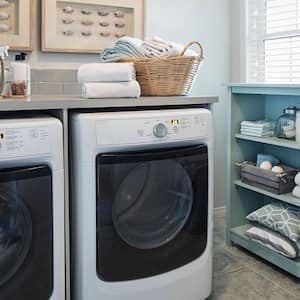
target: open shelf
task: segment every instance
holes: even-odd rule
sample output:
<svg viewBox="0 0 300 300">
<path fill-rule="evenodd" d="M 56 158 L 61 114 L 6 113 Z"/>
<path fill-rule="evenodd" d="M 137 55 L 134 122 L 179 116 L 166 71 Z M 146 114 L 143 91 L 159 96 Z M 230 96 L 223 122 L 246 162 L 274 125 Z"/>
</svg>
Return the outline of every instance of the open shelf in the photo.
<svg viewBox="0 0 300 300">
<path fill-rule="evenodd" d="M 251 225 L 239 226 L 247 223 L 246 216 L 263 205 L 277 201 L 300 207 L 300 199 L 293 197 L 292 193 L 278 195 L 264 190 L 260 188 L 244 183 L 240 180 L 240 168 L 236 167 L 235 162 L 252 161 L 256 161 L 258 152 L 272 155 L 278 158 L 284 165 L 291 166 L 300 170 L 300 144 L 294 141 L 272 137 L 258 137 L 241 134 L 239 130 L 242 121 L 247 120 L 277 120 L 282 114 L 283 110 L 290 106 L 297 106 L 299 102 L 300 92 L 300 86 L 280 86 L 267 84 L 263 85 L 250 84 L 242 85 L 238 84 L 229 86 L 230 101 L 229 110 L 229 119 L 230 124 L 228 140 L 228 176 L 227 205 L 227 244 L 233 243 L 241 246 L 296 276 L 300 279 L 300 258 L 294 260 L 286 258 L 263 246 L 250 240 L 245 236 L 245 232 Z"/>
<path fill-rule="evenodd" d="M 248 238 L 244 233 L 253 226 L 248 224 L 237 227 L 230 229 L 230 238 L 232 242 L 250 251 L 282 269 L 292 274 L 298 278 L 300 278 L 300 258 L 290 259 L 280 254 L 275 252 L 260 244 Z"/>
<path fill-rule="evenodd" d="M 259 143 L 273 145 L 277 146 L 282 147 L 293 149 L 300 150 L 300 144 L 295 142 L 296 141 L 291 141 L 274 137 L 257 137 L 239 134 L 235 134 L 235 139 L 250 141 Z"/>
<path fill-rule="evenodd" d="M 300 199 L 299 199 L 295 197 L 290 193 L 286 194 L 277 195 L 253 186 L 247 184 L 242 182 L 241 180 L 237 180 L 233 183 L 237 186 L 253 191 L 257 193 L 262 194 L 277 200 L 290 204 L 300 207 Z"/>
</svg>

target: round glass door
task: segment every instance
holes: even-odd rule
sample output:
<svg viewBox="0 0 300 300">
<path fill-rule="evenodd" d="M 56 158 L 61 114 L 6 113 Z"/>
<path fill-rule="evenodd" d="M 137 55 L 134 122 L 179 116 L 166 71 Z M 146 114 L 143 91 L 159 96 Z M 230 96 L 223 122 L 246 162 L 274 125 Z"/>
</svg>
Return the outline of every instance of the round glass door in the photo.
<svg viewBox="0 0 300 300">
<path fill-rule="evenodd" d="M 164 161 L 156 161 L 141 163 L 129 172 L 118 188 L 112 209 L 113 221 L 116 230 L 121 238 L 128 244 L 133 247 L 140 249 L 154 249 L 162 246 L 175 238 L 184 226 L 189 218 L 193 203 L 193 192 L 192 183 L 190 177 L 182 165 L 174 160 L 166 160 Z"/>
<path fill-rule="evenodd" d="M 20 197 L 14 192 L 9 183 L 1 183 L 0 186 L 0 286 L 2 285 L 15 275 L 24 261 L 30 248 L 32 236 L 32 224 L 30 214 L 27 208 Z"/>
</svg>

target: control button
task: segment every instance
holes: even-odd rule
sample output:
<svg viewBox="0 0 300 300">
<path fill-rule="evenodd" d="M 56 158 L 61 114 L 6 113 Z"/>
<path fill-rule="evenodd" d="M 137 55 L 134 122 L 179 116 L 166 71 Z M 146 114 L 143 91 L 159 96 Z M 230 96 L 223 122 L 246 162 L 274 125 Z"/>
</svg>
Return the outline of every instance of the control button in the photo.
<svg viewBox="0 0 300 300">
<path fill-rule="evenodd" d="M 153 129 L 153 134 L 157 137 L 161 138 L 165 137 L 168 133 L 168 130 L 165 124 L 161 123 L 160 123 L 156 125 L 155 125 Z"/>
<path fill-rule="evenodd" d="M 178 128 L 179 127 L 175 126 L 173 128 L 174 133 L 177 133 L 178 132 Z"/>
</svg>

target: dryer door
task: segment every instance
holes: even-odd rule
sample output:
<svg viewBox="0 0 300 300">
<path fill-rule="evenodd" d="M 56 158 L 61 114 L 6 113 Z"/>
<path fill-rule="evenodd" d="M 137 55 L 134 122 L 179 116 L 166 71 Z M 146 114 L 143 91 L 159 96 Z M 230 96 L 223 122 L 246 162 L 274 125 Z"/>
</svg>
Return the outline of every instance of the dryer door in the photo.
<svg viewBox="0 0 300 300">
<path fill-rule="evenodd" d="M 52 291 L 52 193 L 51 172 L 49 168 L 45 166 L 38 167 L 9 169 L 0 170 L 0 296 L 1 300 L 22 300 L 26 299 L 45 300 L 50 298 Z"/>
<path fill-rule="evenodd" d="M 106 281 L 123 281 L 148 277 L 167 272 L 184 265 L 200 257 L 206 248 L 207 236 L 208 192 L 208 155 L 206 146 L 201 145 L 196 147 L 157 150 L 149 152 L 142 152 L 115 154 L 103 154 L 98 156 L 97 161 L 97 247 L 98 251 L 97 268 L 99 277 Z"/>
</svg>

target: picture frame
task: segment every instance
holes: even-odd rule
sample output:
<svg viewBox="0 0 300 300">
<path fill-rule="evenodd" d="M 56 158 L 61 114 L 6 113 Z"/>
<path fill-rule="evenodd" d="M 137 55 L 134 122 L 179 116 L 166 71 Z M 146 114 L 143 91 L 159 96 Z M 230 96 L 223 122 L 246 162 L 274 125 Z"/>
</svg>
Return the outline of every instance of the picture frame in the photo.
<svg viewBox="0 0 300 300">
<path fill-rule="evenodd" d="M 124 35 L 128 35 L 140 38 L 144 38 L 145 21 L 145 0 L 42 0 L 42 52 L 49 52 L 74 53 L 99 53 L 105 48 L 112 47 L 117 39 Z"/>
<path fill-rule="evenodd" d="M 22 0 L 16 1 L 4 0 L 0 0 L 0 45 L 8 45 L 10 48 L 10 50 L 17 51 L 33 51 L 34 45 L 33 39 L 34 23 L 34 19 L 35 13 L 33 0 Z"/>
</svg>

